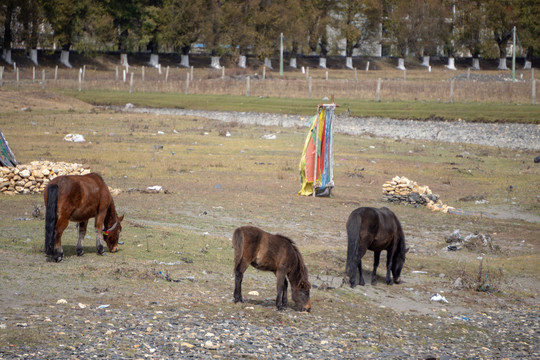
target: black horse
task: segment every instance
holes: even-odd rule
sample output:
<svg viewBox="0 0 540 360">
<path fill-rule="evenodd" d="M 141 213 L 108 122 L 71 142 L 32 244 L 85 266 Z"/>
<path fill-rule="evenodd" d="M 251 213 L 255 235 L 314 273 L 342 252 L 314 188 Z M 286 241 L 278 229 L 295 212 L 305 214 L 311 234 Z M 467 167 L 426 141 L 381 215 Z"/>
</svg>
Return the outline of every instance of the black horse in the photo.
<svg viewBox="0 0 540 360">
<path fill-rule="evenodd" d="M 351 287 L 357 286 L 356 275 L 359 270 L 360 274 L 359 283 L 362 287 L 365 283 L 362 274 L 361 260 L 367 250 L 374 251 L 374 265 L 372 275 L 371 284 L 376 284 L 376 271 L 379 264 L 380 254 L 383 250 L 387 250 L 387 265 L 386 282 L 389 286 L 394 283 L 400 283 L 400 276 L 405 260 L 405 256 L 408 249 L 405 245 L 405 240 L 402 228 L 400 222 L 392 211 L 385 207 L 379 209 L 371 207 L 360 207 L 352 212 L 349 217 L 346 225 L 348 238 L 348 243 L 347 258 L 345 280 L 350 282 Z"/>
</svg>

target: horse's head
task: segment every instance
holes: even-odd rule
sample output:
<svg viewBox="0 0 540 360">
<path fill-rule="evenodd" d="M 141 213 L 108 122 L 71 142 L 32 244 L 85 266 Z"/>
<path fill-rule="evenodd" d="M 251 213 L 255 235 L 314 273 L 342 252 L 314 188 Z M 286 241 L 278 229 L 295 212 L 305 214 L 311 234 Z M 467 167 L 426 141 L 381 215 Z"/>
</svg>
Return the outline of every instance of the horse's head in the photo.
<svg viewBox="0 0 540 360">
<path fill-rule="evenodd" d="M 301 280 L 292 290 L 292 297 L 295 303 L 297 310 L 310 312 L 311 310 L 310 297 L 310 293 L 311 285 L 307 279 L 305 280 Z"/>
<path fill-rule="evenodd" d="M 393 279 L 394 283 L 399 284 L 401 281 L 400 277 L 403 266 L 405 261 L 406 255 L 410 248 L 406 248 L 402 253 L 396 255 L 395 259 L 393 263 L 392 270 Z"/>
<path fill-rule="evenodd" d="M 103 237 L 105 241 L 110 252 L 116 252 L 118 248 L 118 244 L 122 228 L 121 223 L 124 217 L 124 215 L 121 216 L 117 218 L 117 222 L 111 229 L 103 231 Z"/>
</svg>

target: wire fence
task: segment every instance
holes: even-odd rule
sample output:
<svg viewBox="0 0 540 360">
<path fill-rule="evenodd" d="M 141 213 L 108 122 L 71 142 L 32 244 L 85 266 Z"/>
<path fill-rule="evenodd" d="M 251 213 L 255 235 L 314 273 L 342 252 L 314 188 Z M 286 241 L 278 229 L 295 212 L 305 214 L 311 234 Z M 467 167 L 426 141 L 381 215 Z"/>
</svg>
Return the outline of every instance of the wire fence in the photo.
<svg viewBox="0 0 540 360">
<path fill-rule="evenodd" d="M 343 99 L 370 101 L 488 102 L 515 103 L 536 103 L 536 81 L 534 77 L 534 69 L 519 72 L 516 81 L 512 81 L 507 72 L 485 71 L 481 72 L 461 71 L 446 71 L 442 70 L 430 72 L 423 70 L 400 71 L 396 70 L 373 71 L 329 70 L 318 69 L 289 72 L 282 76 L 265 68 L 255 73 L 242 69 L 168 68 L 137 67 L 125 68 L 117 67 L 112 71 L 81 68 L 77 69 L 43 68 L 10 68 L 8 72 L 4 67 L 0 67 L 0 89 L 69 89 L 81 91 L 90 90 L 108 90 L 134 92 L 173 92 L 185 94 L 202 94 L 302 98 L 322 98 L 330 94 Z"/>
</svg>

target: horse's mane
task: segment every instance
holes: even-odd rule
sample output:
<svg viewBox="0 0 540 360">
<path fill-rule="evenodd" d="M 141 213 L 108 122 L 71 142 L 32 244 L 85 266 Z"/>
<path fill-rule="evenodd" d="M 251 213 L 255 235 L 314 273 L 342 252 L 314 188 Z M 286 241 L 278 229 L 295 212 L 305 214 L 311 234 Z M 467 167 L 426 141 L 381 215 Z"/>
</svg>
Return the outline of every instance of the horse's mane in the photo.
<svg viewBox="0 0 540 360">
<path fill-rule="evenodd" d="M 397 246 L 398 254 L 401 256 L 405 255 L 406 251 L 406 247 L 404 234 L 399 220 L 395 216 L 396 223 L 397 221 L 398 235 L 399 237 Z"/>
<path fill-rule="evenodd" d="M 304 262 L 303 258 L 295 242 L 291 239 L 285 236 L 280 234 L 275 235 L 289 242 L 295 253 L 297 261 L 297 268 L 296 268 L 299 278 L 308 281 L 308 276 L 307 269 Z"/>
</svg>

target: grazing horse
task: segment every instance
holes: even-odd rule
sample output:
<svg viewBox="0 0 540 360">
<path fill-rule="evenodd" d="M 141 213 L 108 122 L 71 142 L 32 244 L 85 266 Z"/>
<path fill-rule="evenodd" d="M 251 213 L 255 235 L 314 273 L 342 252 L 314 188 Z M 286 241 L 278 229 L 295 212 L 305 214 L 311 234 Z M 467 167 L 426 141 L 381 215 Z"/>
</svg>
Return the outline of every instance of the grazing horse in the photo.
<svg viewBox="0 0 540 360">
<path fill-rule="evenodd" d="M 101 175 L 94 173 L 83 175 L 66 175 L 56 177 L 49 183 L 44 192 L 44 199 L 46 207 L 45 238 L 45 251 L 48 256 L 52 256 L 57 263 L 63 259 L 63 250 L 61 244 L 62 234 L 71 220 L 78 223 L 77 255 L 82 256 L 84 252 L 82 242 L 85 236 L 89 219 L 95 217 L 96 246 L 98 254 L 103 255 L 104 249 L 101 241 L 102 237 L 111 252 L 116 252 L 121 229 L 121 222 L 125 216 L 117 216 L 113 199 Z"/>
<path fill-rule="evenodd" d="M 277 287 L 276 306 L 279 311 L 287 308 L 287 298 L 288 278 L 291 284 L 292 296 L 298 310 L 311 311 L 310 298 L 310 291 L 311 285 L 308 279 L 308 272 L 301 254 L 293 241 L 283 235 L 274 235 L 252 226 L 246 226 L 235 229 L 232 240 L 234 248 L 234 266 L 235 278 L 234 303 L 242 302 L 241 285 L 244 273 L 250 264 L 256 269 L 274 272 L 277 278 Z"/>
<path fill-rule="evenodd" d="M 380 254 L 382 250 L 387 250 L 387 263 L 386 284 L 391 285 L 394 281 L 396 284 L 400 283 L 400 276 L 405 260 L 405 256 L 408 249 L 405 245 L 405 239 L 400 222 L 392 211 L 385 207 L 379 209 L 370 207 L 360 207 L 352 212 L 349 217 L 346 225 L 348 240 L 347 258 L 345 280 L 350 282 L 351 288 L 356 286 L 356 275 L 358 271 L 360 272 L 359 283 L 364 286 L 361 261 L 367 250 L 374 251 L 374 263 L 371 281 L 372 286 L 376 283 L 376 271 L 379 264 Z"/>
</svg>

